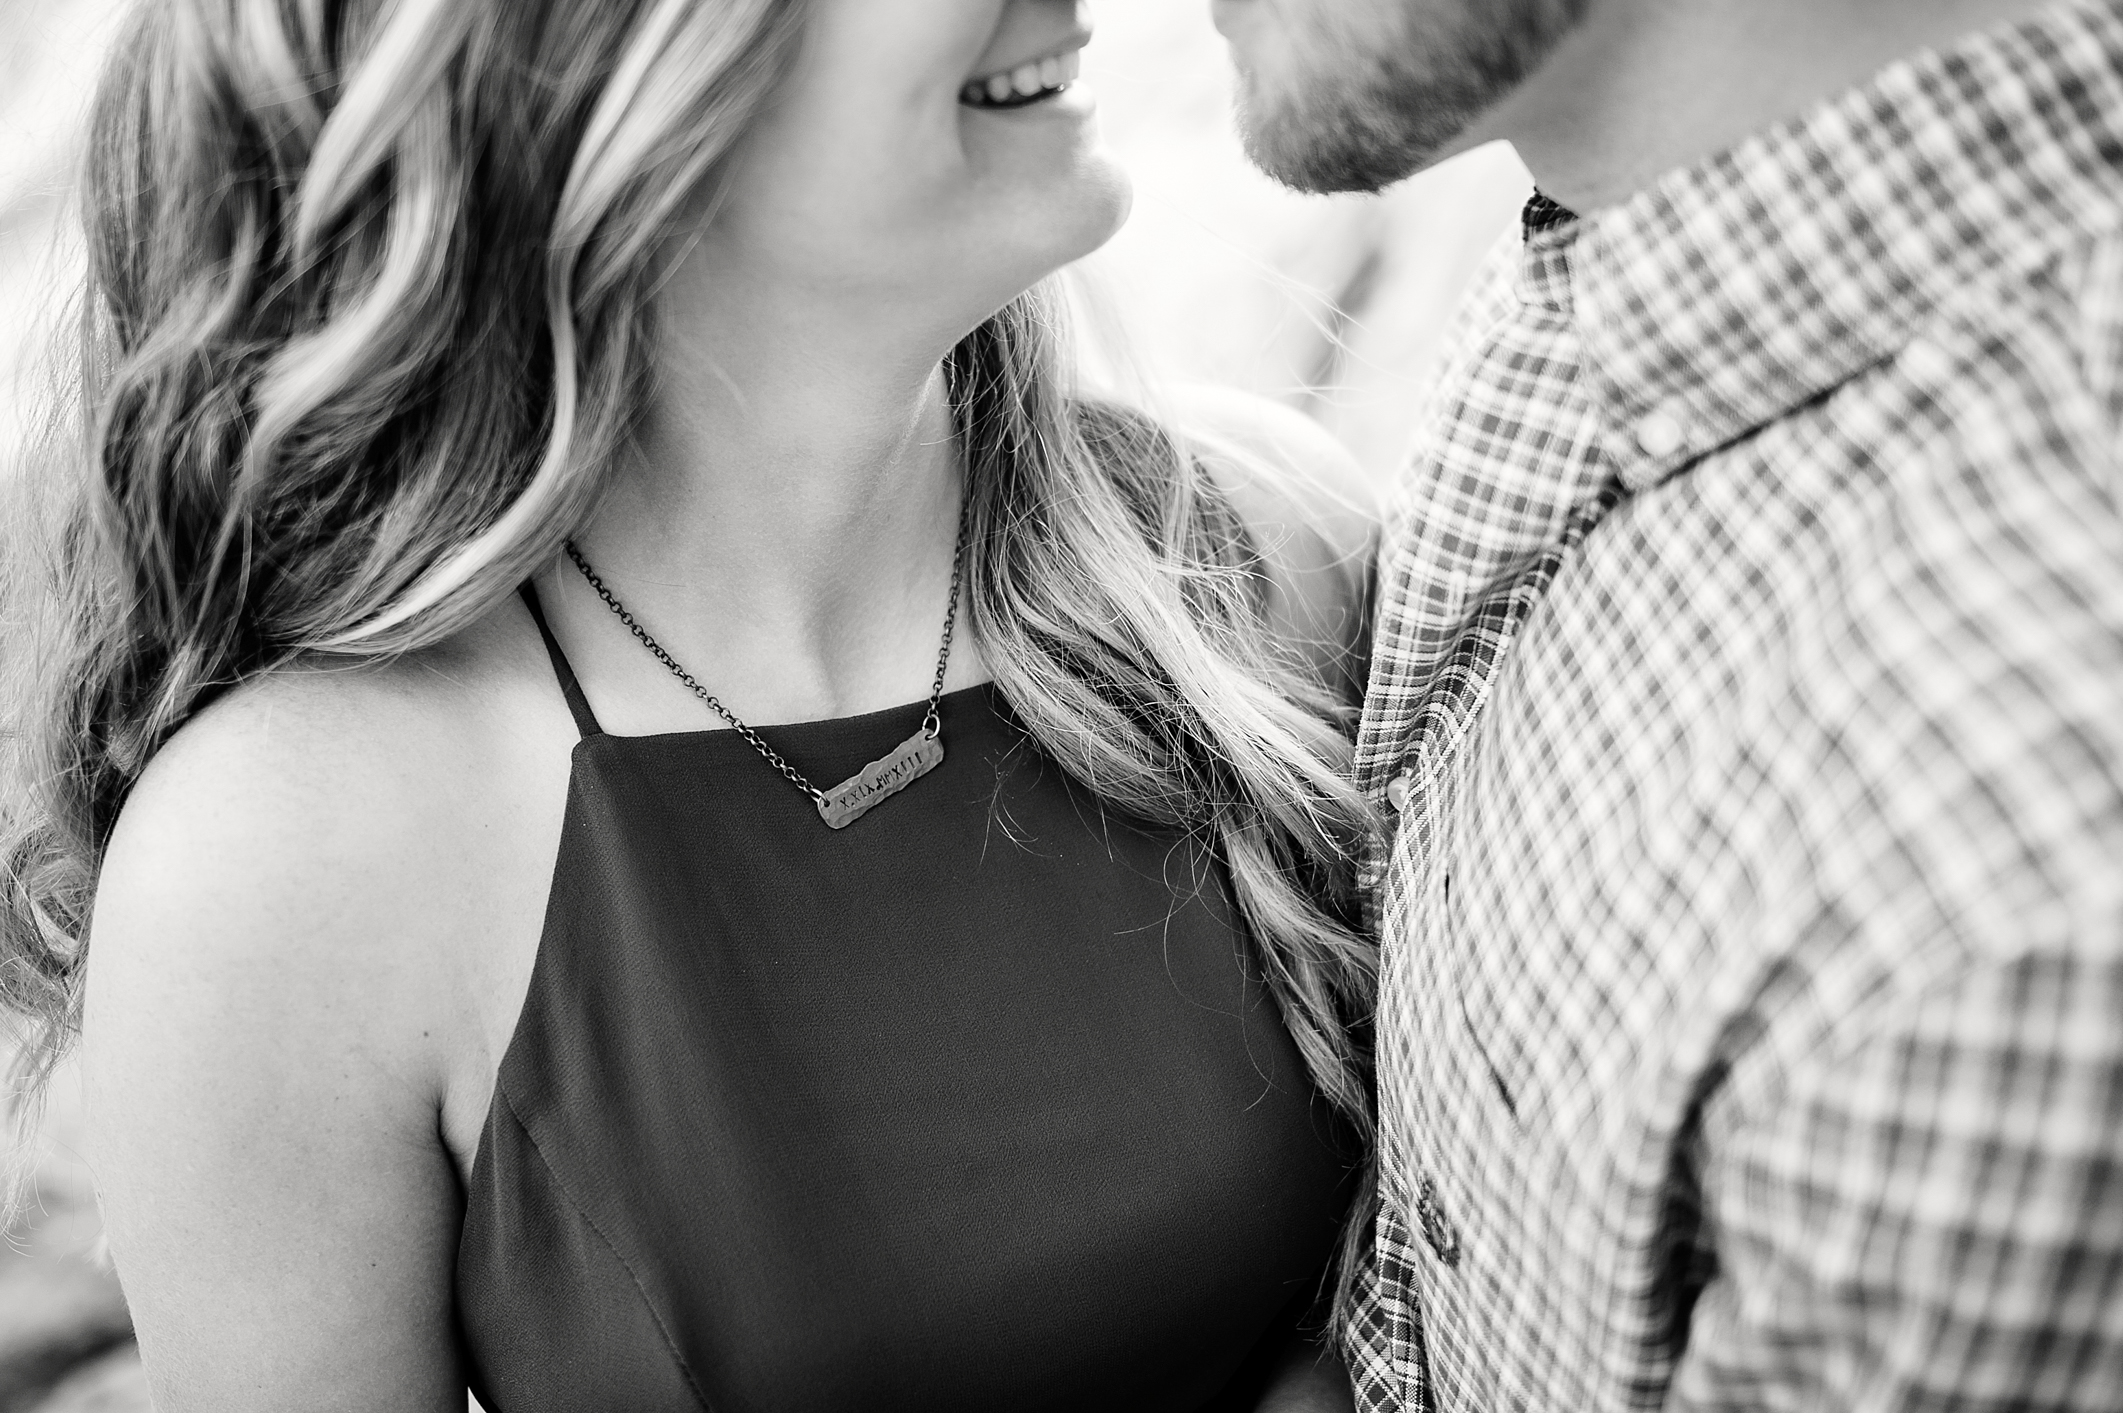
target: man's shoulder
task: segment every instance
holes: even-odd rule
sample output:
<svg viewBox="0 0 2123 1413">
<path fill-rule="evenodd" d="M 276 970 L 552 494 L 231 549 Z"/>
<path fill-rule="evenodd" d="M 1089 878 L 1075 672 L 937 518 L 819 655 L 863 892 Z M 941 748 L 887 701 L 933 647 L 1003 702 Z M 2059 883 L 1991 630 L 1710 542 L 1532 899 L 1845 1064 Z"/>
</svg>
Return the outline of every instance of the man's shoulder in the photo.
<svg viewBox="0 0 2123 1413">
<path fill-rule="evenodd" d="M 2059 263 L 2053 299 L 2065 318 L 2068 338 L 2084 385 L 2100 417 L 2112 458 L 2123 449 L 2123 224 L 2090 240 Z M 2112 494 L 2123 499 L 2123 475 L 2111 479 Z"/>
<path fill-rule="evenodd" d="M 1942 309 L 1891 359 L 1805 412 L 1757 468 L 1777 485 L 1758 505 L 1765 522 L 1743 532 L 1777 547 L 1752 564 L 1703 566 L 1712 579 L 1742 568 L 1773 583 L 1766 607 L 1780 626 L 1765 636 L 1736 744 L 1768 769 L 1825 892 L 1863 905 L 1875 924 L 1929 917 L 1919 928 L 1963 929 L 1971 947 L 2018 945 L 2043 909 L 2082 907 L 2123 846 L 2123 523 L 2111 378 L 2088 360 L 2087 320 L 2123 316 L 2123 260 L 2107 252 L 2108 274 L 2068 260 L 2015 287 L 1978 291 Z"/>
<path fill-rule="evenodd" d="M 1935 721 L 1966 715 L 2022 685 L 2036 696 L 2014 717 L 2026 735 L 2123 690 L 2123 483 L 2116 415 L 2123 391 L 2123 235 L 2086 242 L 2008 277 L 1969 288 L 1935 308 L 1889 356 L 1754 440 L 1725 450 L 1706 469 L 1734 484 L 1704 492 L 1704 512 L 1755 521 L 1738 536 L 1791 622 L 1795 677 L 1821 682 L 1818 698 L 1843 702 L 1851 712 L 1901 708 Z"/>
<path fill-rule="evenodd" d="M 1942 427 L 1970 466 L 2020 466 L 2079 474 L 2107 517 L 2123 512 L 2123 479 L 2117 471 L 2123 449 L 2123 226 L 2060 240 L 1969 282 L 1931 308 L 1881 368 L 1885 389 L 1904 398 L 1910 428 Z M 1853 383 L 1860 391 L 1883 383 L 1861 375 Z M 1890 436 L 1894 428 L 1882 426 L 1874 435 Z"/>
</svg>

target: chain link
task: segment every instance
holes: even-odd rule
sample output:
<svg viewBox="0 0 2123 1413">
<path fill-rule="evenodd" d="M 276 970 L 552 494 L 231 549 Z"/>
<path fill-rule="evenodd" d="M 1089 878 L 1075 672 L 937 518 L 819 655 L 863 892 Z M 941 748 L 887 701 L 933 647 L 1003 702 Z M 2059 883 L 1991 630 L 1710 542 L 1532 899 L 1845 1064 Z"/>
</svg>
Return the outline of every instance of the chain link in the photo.
<svg viewBox="0 0 2123 1413">
<path fill-rule="evenodd" d="M 929 740 L 935 740 L 940 734 L 941 726 L 938 708 L 947 675 L 948 662 L 953 640 L 962 580 L 965 547 L 969 523 L 970 495 L 963 493 L 954 552 L 952 576 L 946 618 L 943 626 L 940 653 L 924 720 L 924 731 Z"/>
<path fill-rule="evenodd" d="M 563 544 L 568 556 L 590 586 L 633 636 L 668 670 L 739 735 L 772 767 L 822 807 L 826 796 L 750 727 L 713 695 L 663 648 L 601 579 L 576 544 L 571 539 Z M 941 734 L 939 706 L 947 673 L 961 590 L 970 511 L 969 497 L 962 500 L 954 552 L 952 577 L 939 657 L 923 721 L 923 733 L 932 741 Z"/>
</svg>

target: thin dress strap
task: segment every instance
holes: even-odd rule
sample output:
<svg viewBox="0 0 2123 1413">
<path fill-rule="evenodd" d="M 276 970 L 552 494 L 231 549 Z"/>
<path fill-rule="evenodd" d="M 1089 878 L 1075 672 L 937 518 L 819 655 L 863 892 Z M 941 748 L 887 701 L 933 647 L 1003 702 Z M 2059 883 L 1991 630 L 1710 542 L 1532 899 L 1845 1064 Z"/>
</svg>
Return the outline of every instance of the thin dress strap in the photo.
<svg viewBox="0 0 2123 1413">
<path fill-rule="evenodd" d="M 521 585 L 520 592 L 544 642 L 566 702 L 581 733 L 585 738 L 604 734 L 590 706 L 573 669 L 550 627 L 534 586 L 527 581 Z"/>
</svg>

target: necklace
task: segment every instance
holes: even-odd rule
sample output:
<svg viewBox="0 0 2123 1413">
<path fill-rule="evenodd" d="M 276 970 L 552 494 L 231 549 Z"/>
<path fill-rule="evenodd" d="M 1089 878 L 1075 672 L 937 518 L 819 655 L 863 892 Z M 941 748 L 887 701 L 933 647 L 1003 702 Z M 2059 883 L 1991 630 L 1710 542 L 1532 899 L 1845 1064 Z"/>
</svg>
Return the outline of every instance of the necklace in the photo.
<svg viewBox="0 0 2123 1413">
<path fill-rule="evenodd" d="M 921 727 L 898 747 L 831 790 L 821 790 L 777 752 L 752 728 L 708 691 L 649 634 L 598 575 L 572 539 L 564 544 L 566 553 L 594 591 L 647 650 L 786 779 L 811 798 L 828 827 L 841 830 L 939 765 L 944 757 L 939 709 L 957 617 L 968 525 L 967 507 L 962 504 L 955 547 L 949 602 L 935 674 Z"/>
</svg>

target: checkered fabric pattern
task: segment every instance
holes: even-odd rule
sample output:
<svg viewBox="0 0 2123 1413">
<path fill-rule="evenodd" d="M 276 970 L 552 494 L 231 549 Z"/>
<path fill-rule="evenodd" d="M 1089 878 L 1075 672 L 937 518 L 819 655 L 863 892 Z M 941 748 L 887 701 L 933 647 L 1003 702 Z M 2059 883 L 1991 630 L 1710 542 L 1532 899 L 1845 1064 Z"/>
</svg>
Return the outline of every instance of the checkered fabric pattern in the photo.
<svg viewBox="0 0 2123 1413">
<path fill-rule="evenodd" d="M 1383 1213 L 1351 1356 L 1365 1409 L 1958 1410 L 2123 1408 L 2123 360 L 2123 2 L 2079 0 L 1892 67 L 1865 87 L 1609 210 L 1514 239 L 1471 304 L 1390 530 L 1359 779 L 1398 821 L 1369 868 L 1385 949 L 1380 1005 Z"/>
</svg>

